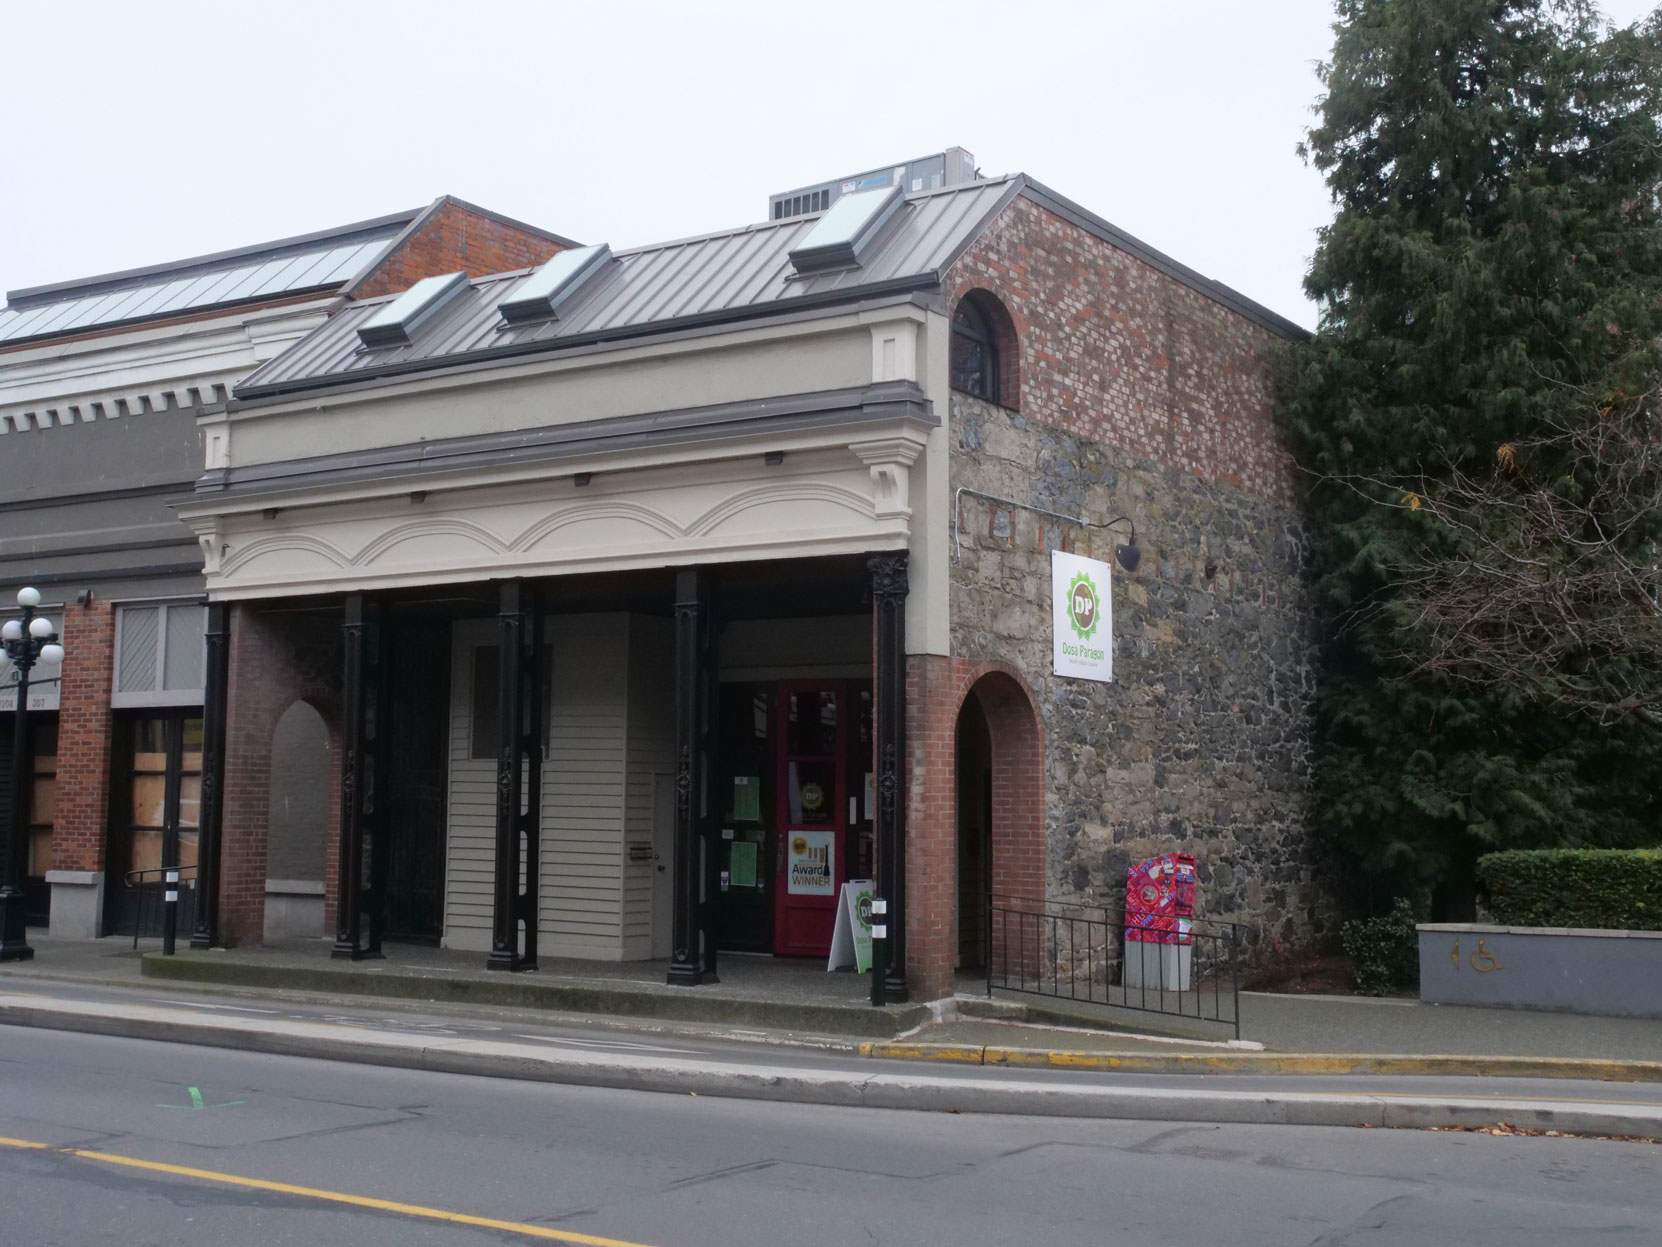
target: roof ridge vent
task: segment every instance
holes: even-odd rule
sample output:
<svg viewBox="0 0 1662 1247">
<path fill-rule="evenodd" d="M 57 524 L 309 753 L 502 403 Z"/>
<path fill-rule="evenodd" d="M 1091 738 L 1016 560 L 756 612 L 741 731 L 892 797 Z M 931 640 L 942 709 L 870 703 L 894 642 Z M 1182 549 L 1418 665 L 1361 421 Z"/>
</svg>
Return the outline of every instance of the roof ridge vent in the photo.
<svg viewBox="0 0 1662 1247">
<path fill-rule="evenodd" d="M 842 195 L 816 222 L 789 254 L 790 262 L 799 275 L 834 269 L 858 266 L 862 252 L 904 201 L 904 192 L 900 186 L 889 186 Z"/>
<path fill-rule="evenodd" d="M 510 325 L 557 319 L 558 309 L 567 301 L 612 259 L 610 245 L 602 243 L 566 250 L 555 255 L 523 280 L 497 308 L 502 319 Z"/>
<path fill-rule="evenodd" d="M 414 332 L 472 284 L 466 271 L 423 278 L 378 311 L 357 328 L 357 333 L 364 346 L 372 348 L 409 344 Z"/>
</svg>

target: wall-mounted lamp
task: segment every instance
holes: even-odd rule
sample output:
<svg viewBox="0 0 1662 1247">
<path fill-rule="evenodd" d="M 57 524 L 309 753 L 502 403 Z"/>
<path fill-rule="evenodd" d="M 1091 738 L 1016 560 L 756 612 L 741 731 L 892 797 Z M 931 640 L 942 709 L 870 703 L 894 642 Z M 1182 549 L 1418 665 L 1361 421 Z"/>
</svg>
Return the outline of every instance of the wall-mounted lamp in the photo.
<svg viewBox="0 0 1662 1247">
<path fill-rule="evenodd" d="M 591 483 L 592 477 L 592 473 L 588 472 L 578 472 L 573 475 L 573 484 L 577 487 L 586 487 Z"/>
<path fill-rule="evenodd" d="M 427 497 L 427 491 L 412 491 L 409 495 L 409 502 L 413 505 L 418 505 L 424 503 Z"/>
<path fill-rule="evenodd" d="M 1135 572 L 1140 564 L 1141 552 L 1136 543 L 1135 523 L 1127 516 L 1122 514 L 1099 526 L 1105 529 L 1122 522 L 1129 527 L 1129 537 L 1126 543 L 1115 545 L 1114 557 L 1126 572 Z"/>
<path fill-rule="evenodd" d="M 75 600 L 78 606 L 85 608 L 89 607 L 94 600 L 94 591 L 90 589 L 84 589 L 77 592 Z"/>
<path fill-rule="evenodd" d="M 785 452 L 781 451 L 771 451 L 765 453 L 764 462 L 766 466 L 775 467 L 783 464 L 785 457 Z"/>
<path fill-rule="evenodd" d="M 274 519 L 280 514 L 280 508 L 274 507 L 269 507 L 262 510 L 262 518 L 269 521 Z"/>
</svg>

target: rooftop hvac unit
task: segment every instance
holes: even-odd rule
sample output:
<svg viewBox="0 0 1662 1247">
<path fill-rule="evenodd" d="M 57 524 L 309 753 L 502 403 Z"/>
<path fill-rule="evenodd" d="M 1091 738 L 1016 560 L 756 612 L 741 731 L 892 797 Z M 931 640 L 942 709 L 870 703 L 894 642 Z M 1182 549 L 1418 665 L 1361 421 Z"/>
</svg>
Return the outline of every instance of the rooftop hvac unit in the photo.
<svg viewBox="0 0 1662 1247">
<path fill-rule="evenodd" d="M 959 147 L 950 147 L 943 152 L 776 194 L 769 198 L 769 220 L 779 220 L 825 211 L 843 195 L 890 186 L 900 186 L 906 194 L 975 181 L 976 173 L 973 155 Z"/>
</svg>

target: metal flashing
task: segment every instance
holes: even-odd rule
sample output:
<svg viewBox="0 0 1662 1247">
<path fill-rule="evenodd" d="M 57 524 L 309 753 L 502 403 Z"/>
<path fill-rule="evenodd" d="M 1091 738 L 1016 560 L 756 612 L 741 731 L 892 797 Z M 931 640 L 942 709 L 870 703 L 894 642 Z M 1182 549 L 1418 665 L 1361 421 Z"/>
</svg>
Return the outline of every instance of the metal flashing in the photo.
<svg viewBox="0 0 1662 1247">
<path fill-rule="evenodd" d="M 906 199 L 901 186 L 891 185 L 843 195 L 815 221 L 812 227 L 788 254 L 791 263 L 798 274 L 811 274 L 829 269 L 858 265 L 863 251 Z"/>
<path fill-rule="evenodd" d="M 355 350 L 357 367 L 346 373 L 328 373 L 292 381 L 259 383 L 260 371 L 235 387 L 227 410 L 236 411 L 259 405 L 280 403 L 289 398 L 323 389 L 343 394 L 401 382 L 419 375 L 448 376 L 543 358 L 567 358 L 616 347 L 653 345 L 732 331 L 740 326 L 789 324 L 823 315 L 922 299 L 939 284 L 933 273 L 860 288 L 858 299 L 846 295 L 808 295 L 779 301 L 763 310 L 723 311 L 554 339 L 513 337 L 504 332 L 498 345 L 441 356 L 418 356 L 418 348 L 384 360 L 362 350 Z M 337 320 L 355 310 L 350 306 L 335 315 Z"/>
<path fill-rule="evenodd" d="M 518 285 L 509 296 L 498 304 L 498 314 L 510 325 L 557 318 L 559 308 L 608 264 L 612 257 L 609 244 L 598 244 L 561 252 L 550 259 Z"/>
<path fill-rule="evenodd" d="M 365 347 L 374 348 L 409 344 L 415 331 L 470 286 L 469 278 L 465 271 L 423 278 L 392 300 L 375 308 L 374 313 L 357 328 L 357 336 Z"/>
</svg>

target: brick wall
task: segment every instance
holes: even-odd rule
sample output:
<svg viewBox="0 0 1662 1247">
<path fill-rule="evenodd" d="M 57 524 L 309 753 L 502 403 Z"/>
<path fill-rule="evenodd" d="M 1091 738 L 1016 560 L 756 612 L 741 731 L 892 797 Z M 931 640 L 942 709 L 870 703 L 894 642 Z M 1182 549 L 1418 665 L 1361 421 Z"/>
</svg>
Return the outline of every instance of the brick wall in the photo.
<svg viewBox="0 0 1662 1247">
<path fill-rule="evenodd" d="M 221 851 L 220 914 L 221 939 L 228 945 L 258 943 L 263 939 L 272 784 L 272 745 L 279 720 L 295 701 L 305 700 L 321 714 L 330 731 L 330 752 L 326 878 L 327 896 L 332 898 L 339 815 L 339 733 L 340 613 L 274 612 L 252 603 L 239 603 L 232 610 L 228 679 L 228 708 Z"/>
<path fill-rule="evenodd" d="M 85 607 L 72 604 L 65 606 L 60 631 L 66 654 L 60 691 L 59 736 L 52 869 L 93 871 L 104 870 L 107 833 L 111 739 L 110 699 L 113 680 L 114 611 L 111 603 L 96 600 Z"/>
<path fill-rule="evenodd" d="M 1277 337 L 1268 330 L 1030 201 L 1018 196 L 954 266 L 946 281 L 949 307 L 974 288 L 992 291 L 1010 313 L 1019 344 L 1019 401 L 1001 395 L 1004 405 L 1018 407 L 1028 419 L 1200 477 L 1280 499 L 1291 498 L 1293 468 L 1274 428 L 1271 378 L 1265 357 Z"/>
<path fill-rule="evenodd" d="M 957 888 L 956 739 L 958 716 L 968 696 L 977 697 L 988 720 L 993 753 L 992 869 L 995 888 L 1019 896 L 1044 895 L 1045 822 L 1043 729 L 1021 674 L 1005 663 L 913 654 L 907 661 L 907 790 L 906 908 L 907 976 L 914 1000 L 931 1000 L 952 994 L 958 938 Z"/>
<path fill-rule="evenodd" d="M 446 202 L 352 293 L 359 300 L 403 291 L 425 276 L 464 271 L 474 276 L 504 272 L 539 265 L 566 248 L 561 244 L 541 234 L 498 220 L 456 202 Z"/>
</svg>

